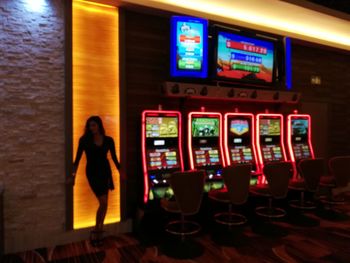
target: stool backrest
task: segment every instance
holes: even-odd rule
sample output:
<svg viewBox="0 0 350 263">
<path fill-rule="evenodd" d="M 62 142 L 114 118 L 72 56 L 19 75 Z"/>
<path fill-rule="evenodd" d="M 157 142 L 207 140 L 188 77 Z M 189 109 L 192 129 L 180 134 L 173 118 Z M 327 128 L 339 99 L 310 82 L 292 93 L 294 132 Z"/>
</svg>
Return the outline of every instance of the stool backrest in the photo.
<svg viewBox="0 0 350 263">
<path fill-rule="evenodd" d="M 334 157 L 329 160 L 329 166 L 331 174 L 334 176 L 336 181 L 337 187 L 346 187 L 348 184 L 350 180 L 350 156 L 336 156 L 338 157 Z"/>
<path fill-rule="evenodd" d="M 316 159 L 304 159 L 299 162 L 298 166 L 300 173 L 301 177 L 303 177 L 305 182 L 306 189 L 311 192 L 315 192 L 317 191 L 320 179 L 325 173 L 325 163 L 324 159 L 318 158 Z"/>
<path fill-rule="evenodd" d="M 241 164 L 239 165 L 235 165 L 223 168 L 222 177 L 223 175 L 224 182 L 227 188 L 229 197 L 231 202 L 236 205 L 244 204 L 247 200 L 249 193 L 250 181 L 252 165 L 248 164 Z"/>
<path fill-rule="evenodd" d="M 265 175 L 268 182 L 269 189 L 272 196 L 277 199 L 285 198 L 287 194 L 289 181 L 293 174 L 293 165 L 289 162 L 278 162 L 274 163 L 266 163 L 263 169 L 264 175 Z"/>
<path fill-rule="evenodd" d="M 205 171 L 188 171 L 186 172 L 179 172 L 172 174 L 169 181 L 174 193 L 175 199 L 180 209 L 182 214 L 189 215 L 196 214 L 199 210 L 201 204 L 204 186 L 205 180 Z"/>
</svg>

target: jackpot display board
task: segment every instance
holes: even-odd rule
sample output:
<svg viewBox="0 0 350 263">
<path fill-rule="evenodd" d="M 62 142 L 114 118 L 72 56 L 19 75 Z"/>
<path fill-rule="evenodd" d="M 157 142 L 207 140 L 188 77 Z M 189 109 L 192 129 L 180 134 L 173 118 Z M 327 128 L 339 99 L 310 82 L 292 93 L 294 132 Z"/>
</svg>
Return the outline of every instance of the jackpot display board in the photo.
<svg viewBox="0 0 350 263">
<path fill-rule="evenodd" d="M 220 128 L 219 125 L 220 125 L 219 120 L 218 118 L 213 118 L 199 117 L 197 118 L 193 118 L 192 123 L 192 135 L 194 138 L 203 137 L 218 137 Z"/>
<path fill-rule="evenodd" d="M 217 33 L 216 66 L 216 75 L 218 78 L 222 78 L 246 82 L 266 84 L 271 84 L 274 80 L 274 69 L 275 49 L 274 44 L 275 43 L 257 38 L 249 37 L 237 34 L 238 33 L 229 32 L 218 29 Z"/>
<path fill-rule="evenodd" d="M 208 35 L 207 30 L 208 24 L 207 20 L 198 18 L 177 16 L 173 16 L 171 19 L 171 62 L 170 69 L 172 77 L 189 77 L 206 78 L 207 76 L 208 61 L 207 56 L 208 51 L 207 50 Z"/>
</svg>

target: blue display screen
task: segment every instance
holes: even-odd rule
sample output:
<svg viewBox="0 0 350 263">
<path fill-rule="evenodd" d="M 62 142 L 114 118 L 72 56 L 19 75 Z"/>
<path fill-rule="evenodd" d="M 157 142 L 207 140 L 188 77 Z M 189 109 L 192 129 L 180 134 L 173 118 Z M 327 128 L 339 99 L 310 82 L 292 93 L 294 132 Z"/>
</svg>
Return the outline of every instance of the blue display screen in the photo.
<svg viewBox="0 0 350 263">
<path fill-rule="evenodd" d="M 207 74 L 208 64 L 207 57 L 208 49 L 207 51 L 208 34 L 207 29 L 208 25 L 208 21 L 204 19 L 189 17 L 173 16 L 171 20 L 171 62 L 170 69 L 172 77 L 185 77 L 206 78 L 208 73 Z"/>
</svg>

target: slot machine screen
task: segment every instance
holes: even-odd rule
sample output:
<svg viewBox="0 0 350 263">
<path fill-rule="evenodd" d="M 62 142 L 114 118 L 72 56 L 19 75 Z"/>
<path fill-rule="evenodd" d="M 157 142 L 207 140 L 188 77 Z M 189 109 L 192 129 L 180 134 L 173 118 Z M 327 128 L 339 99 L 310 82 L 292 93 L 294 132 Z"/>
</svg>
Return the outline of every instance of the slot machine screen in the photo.
<svg viewBox="0 0 350 263">
<path fill-rule="evenodd" d="M 293 150 L 295 157 L 297 160 L 311 158 L 311 154 L 309 146 L 305 143 L 306 144 L 294 144 L 293 146 Z"/>
<path fill-rule="evenodd" d="M 311 152 L 307 141 L 308 137 L 308 135 L 309 123 L 307 119 L 296 119 L 292 120 L 292 129 L 293 151 L 296 159 L 298 160 L 302 159 L 311 158 Z"/>
<path fill-rule="evenodd" d="M 230 125 L 230 132 L 235 136 L 242 136 L 248 133 L 249 131 L 249 124 L 248 120 L 244 120 L 236 119 L 235 120 L 231 120 Z"/>
<path fill-rule="evenodd" d="M 267 162 L 282 161 L 283 159 L 282 151 L 280 146 L 278 145 L 266 145 L 262 147 L 262 151 L 264 160 Z"/>
<path fill-rule="evenodd" d="M 198 117 L 200 118 L 193 118 L 192 121 L 192 135 L 194 138 L 207 137 L 219 137 L 220 126 L 219 119 L 217 118 L 208 118 L 202 117 L 204 118 Z"/>
<path fill-rule="evenodd" d="M 279 136 L 281 132 L 280 129 L 280 119 L 261 119 L 259 128 L 260 130 L 260 135 L 263 136 Z M 270 141 L 266 141 L 264 142 L 268 142 Z"/>
<path fill-rule="evenodd" d="M 147 160 L 148 160 L 147 164 L 148 170 L 152 171 L 153 170 L 168 169 L 172 169 L 179 168 L 180 167 L 177 149 L 161 148 L 160 149 L 156 148 L 157 149 L 151 149 L 147 151 Z"/>
<path fill-rule="evenodd" d="M 296 119 L 292 120 L 292 136 L 304 136 L 308 134 L 309 123 L 308 120 L 304 119 Z"/>
<path fill-rule="evenodd" d="M 176 117 L 146 117 L 146 138 L 171 138 L 178 137 L 178 118 Z"/>
<path fill-rule="evenodd" d="M 194 150 L 195 160 L 196 166 L 211 166 L 220 165 L 221 163 L 219 149 L 215 147 L 200 147 L 195 149 Z"/>
<path fill-rule="evenodd" d="M 261 139 L 262 151 L 263 157 L 265 162 L 283 161 L 283 155 L 282 150 L 280 145 L 281 125 L 281 120 L 279 119 L 275 119 L 272 118 L 268 119 L 261 119 L 260 122 L 259 126 Z"/>
<path fill-rule="evenodd" d="M 231 147 L 230 149 L 231 159 L 233 163 L 250 163 L 254 162 L 252 150 L 250 144 L 250 127 L 248 119 L 234 119 L 230 121 L 230 141 Z"/>
<path fill-rule="evenodd" d="M 230 149 L 231 155 L 231 159 L 233 163 L 251 163 L 254 161 L 251 147 L 243 146 L 238 146 Z"/>
</svg>

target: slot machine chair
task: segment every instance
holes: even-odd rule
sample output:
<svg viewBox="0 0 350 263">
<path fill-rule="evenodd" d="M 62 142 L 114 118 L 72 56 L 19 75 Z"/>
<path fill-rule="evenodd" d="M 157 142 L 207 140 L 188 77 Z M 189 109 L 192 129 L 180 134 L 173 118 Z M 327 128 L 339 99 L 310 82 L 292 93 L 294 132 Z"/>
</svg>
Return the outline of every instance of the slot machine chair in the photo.
<svg viewBox="0 0 350 263">
<path fill-rule="evenodd" d="M 165 226 L 165 231 L 173 235 L 181 237 L 181 243 L 174 246 L 173 244 L 168 247 L 165 247 L 164 252 L 169 256 L 175 258 L 192 258 L 200 256 L 203 252 L 203 247 L 193 242 L 191 243 L 185 243 L 185 237 L 200 233 L 201 227 L 197 222 L 185 220 L 185 216 L 197 214 L 200 208 L 204 189 L 205 177 L 205 171 L 188 171 L 186 172 L 177 172 L 172 174 L 169 180 L 170 185 L 173 190 L 175 198 L 175 201 L 164 199 L 161 200 L 161 205 L 164 210 L 170 213 L 180 214 L 181 218 L 180 220 L 170 222 Z"/>
<path fill-rule="evenodd" d="M 251 187 L 250 192 L 254 195 L 268 198 L 268 206 L 262 207 L 258 207 L 254 210 L 257 215 L 269 219 L 268 224 L 263 225 L 263 227 L 257 228 L 254 231 L 264 235 L 280 236 L 284 236 L 288 234 L 286 230 L 272 224 L 271 220 L 275 218 L 281 218 L 285 216 L 286 212 L 284 209 L 275 207 L 272 205 L 273 199 L 282 199 L 286 198 L 288 191 L 289 180 L 293 177 L 293 167 L 292 163 L 288 162 L 276 162 L 274 163 L 266 163 L 263 168 L 263 172 L 267 180 L 267 185 Z"/>
<path fill-rule="evenodd" d="M 324 211 L 317 214 L 319 217 L 324 218 L 330 220 L 345 220 L 349 218 L 347 215 L 339 212 L 334 209 L 334 205 L 340 205 L 346 203 L 344 198 L 335 197 L 333 194 L 333 189 L 338 188 L 343 188 L 347 187 L 350 181 L 350 156 L 337 156 L 330 159 L 328 163 L 330 175 L 326 176 L 322 176 L 320 182 L 320 186 L 328 189 L 328 194 L 326 198 L 322 198 L 321 201 L 323 203 L 327 206 L 328 209 Z"/>
<path fill-rule="evenodd" d="M 226 187 L 226 189 L 213 190 L 209 192 L 209 198 L 215 201 L 228 204 L 228 212 L 223 212 L 215 214 L 214 217 L 215 221 L 220 224 L 226 225 L 230 227 L 236 225 L 241 225 L 247 222 L 246 216 L 232 212 L 233 205 L 243 205 L 247 200 L 249 193 L 250 182 L 251 172 L 251 164 L 245 164 L 237 165 L 230 166 L 223 168 L 222 176 Z"/>
<path fill-rule="evenodd" d="M 210 199 L 220 203 L 228 204 L 228 211 L 224 212 L 216 213 L 214 217 L 215 222 L 222 225 L 228 226 L 229 230 L 231 230 L 232 226 L 239 226 L 244 224 L 247 222 L 247 218 L 241 214 L 233 212 L 233 205 L 238 206 L 245 204 L 249 196 L 249 192 L 251 173 L 252 168 L 251 164 L 238 164 L 223 168 L 222 176 L 226 187 L 226 189 L 222 189 L 214 190 L 210 191 L 208 195 Z M 238 240 L 234 240 L 233 236 L 231 236 L 229 231 L 228 235 L 223 235 L 216 233 L 216 235 L 213 234 L 215 241 L 221 245 L 236 245 Z M 239 239 L 242 241 L 242 237 L 240 235 Z M 227 233 L 227 230 L 224 232 Z"/>
<path fill-rule="evenodd" d="M 319 158 L 317 159 L 304 159 L 299 162 L 298 168 L 300 179 L 295 180 L 291 180 L 289 184 L 289 189 L 300 192 L 300 200 L 291 200 L 289 203 L 290 207 L 297 209 L 302 213 L 306 210 L 311 210 L 316 209 L 316 205 L 314 201 L 309 201 L 305 200 L 305 192 L 309 192 L 315 194 L 318 190 L 321 176 L 323 176 L 325 172 L 325 163 L 324 159 Z M 308 226 L 310 227 L 319 225 L 320 221 L 303 215 L 304 214 L 295 214 L 290 217 L 290 223 L 301 226 Z"/>
<path fill-rule="evenodd" d="M 310 201 L 305 201 L 305 191 L 309 192 L 314 193 L 318 190 L 320 179 L 325 173 L 325 166 L 324 159 L 319 158 L 317 159 L 304 159 L 299 162 L 298 166 L 298 170 L 301 178 L 296 180 L 291 180 L 289 184 L 289 189 L 299 191 L 301 195 L 299 200 L 291 200 L 289 203 L 290 206 L 297 209 L 307 210 L 308 209 L 315 209 L 316 207 L 315 203 Z"/>
</svg>

